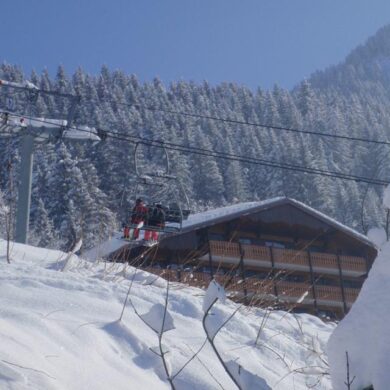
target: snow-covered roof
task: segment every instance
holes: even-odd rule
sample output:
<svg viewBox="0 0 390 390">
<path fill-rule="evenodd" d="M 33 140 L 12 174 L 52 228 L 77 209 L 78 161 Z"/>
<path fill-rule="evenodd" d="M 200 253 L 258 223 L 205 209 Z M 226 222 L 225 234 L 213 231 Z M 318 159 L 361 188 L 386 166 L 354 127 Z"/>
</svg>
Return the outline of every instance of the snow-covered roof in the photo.
<svg viewBox="0 0 390 390">
<path fill-rule="evenodd" d="M 263 201 L 253 202 L 247 202 L 210 210 L 200 213 L 194 214 L 189 216 L 188 220 L 183 222 L 183 226 L 182 233 L 217 224 L 225 221 L 259 212 L 268 209 L 287 204 L 294 206 L 316 218 L 338 230 L 342 231 L 346 234 L 370 246 L 375 248 L 375 244 L 366 236 L 311 207 L 301 202 L 291 198 L 283 197 L 275 197 Z"/>
</svg>

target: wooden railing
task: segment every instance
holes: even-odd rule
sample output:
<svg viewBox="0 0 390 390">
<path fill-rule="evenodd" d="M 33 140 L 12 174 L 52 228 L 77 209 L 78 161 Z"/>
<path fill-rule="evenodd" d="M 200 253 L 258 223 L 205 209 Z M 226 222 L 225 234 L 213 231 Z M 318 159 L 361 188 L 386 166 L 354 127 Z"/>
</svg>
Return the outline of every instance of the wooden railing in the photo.
<svg viewBox="0 0 390 390">
<path fill-rule="evenodd" d="M 213 255 L 223 257 L 227 257 L 240 258 L 240 251 L 239 244 L 230 242 L 220 241 L 210 241 L 210 249 Z"/>
<path fill-rule="evenodd" d="M 283 265 L 307 267 L 308 271 L 310 266 L 309 257 L 309 252 L 300 250 L 273 248 L 262 246 L 243 244 L 241 248 L 244 254 L 244 260 L 258 260 L 262 263 L 266 262 L 270 267 L 272 257 L 276 268 L 283 268 Z M 212 256 L 216 257 L 223 261 L 223 258 L 233 258 L 239 260 L 241 255 L 240 249 L 240 245 L 237 243 L 221 241 L 210 241 L 210 248 Z M 333 271 L 333 273 L 338 272 L 339 267 L 338 262 L 337 255 L 325 253 L 310 252 L 310 260 L 314 271 L 321 270 L 322 273 L 325 270 Z M 341 255 L 339 259 L 342 271 L 363 273 L 367 272 L 365 259 L 361 257 Z"/>
<path fill-rule="evenodd" d="M 279 301 L 287 300 L 293 303 L 304 296 L 303 302 L 312 301 L 314 298 L 312 285 L 305 283 L 297 283 L 285 281 L 268 279 L 257 279 L 253 277 L 244 279 L 239 276 L 223 275 L 215 275 L 216 281 L 223 286 L 227 291 L 243 293 L 245 290 L 249 296 L 268 296 L 268 299 L 275 299 L 276 293 Z M 210 274 L 201 272 L 194 272 L 178 270 L 147 267 L 144 270 L 174 282 L 180 282 L 195 287 L 206 288 L 210 282 L 211 278 Z M 341 286 L 329 286 L 315 285 L 315 296 L 318 304 L 327 304 L 336 303 L 342 306 L 343 302 Z M 360 290 L 352 288 L 344 288 L 344 295 L 346 303 L 350 306 L 356 299 Z"/>
<path fill-rule="evenodd" d="M 340 287 L 332 286 L 320 286 L 316 285 L 315 288 L 316 295 L 316 299 L 319 301 L 327 301 L 338 302 L 343 303 L 341 289 Z"/>
<path fill-rule="evenodd" d="M 367 272 L 367 270 L 365 262 L 362 258 L 354 256 L 349 256 L 341 255 L 340 257 L 340 261 L 342 269 L 355 270 L 353 271 L 364 272 L 362 273 Z"/>
<path fill-rule="evenodd" d="M 257 246 L 244 244 L 243 243 L 242 248 L 244 252 L 244 257 L 249 259 L 253 259 L 262 260 L 270 263 L 271 265 L 271 254 L 270 249 L 269 247 L 261 246 Z"/>
<path fill-rule="evenodd" d="M 312 264 L 314 269 L 317 268 L 321 268 L 338 269 L 338 267 L 337 256 L 333 254 L 321 253 L 313 252 L 315 253 L 310 253 L 311 259 Z"/>
<path fill-rule="evenodd" d="M 194 272 L 180 271 L 180 278 L 182 282 L 191 286 L 200 287 L 207 287 L 210 282 L 210 275 L 202 272 Z"/>
<path fill-rule="evenodd" d="M 299 251 L 290 249 L 286 249 L 272 248 L 273 256 L 275 264 L 291 264 L 295 265 L 308 266 L 308 253 L 303 251 Z"/>
<path fill-rule="evenodd" d="M 312 298 L 312 289 L 310 285 L 309 284 L 301 283 L 296 283 L 281 281 L 277 281 L 276 283 L 276 287 L 278 295 L 278 296 L 282 298 L 284 296 L 289 297 L 293 297 L 298 299 L 305 295 L 306 298 Z"/>
<path fill-rule="evenodd" d="M 346 302 L 349 304 L 350 304 L 354 303 L 357 298 L 360 291 L 358 289 L 350 288 L 344 288 L 344 293 Z"/>
<path fill-rule="evenodd" d="M 253 278 L 249 278 L 245 280 L 246 285 L 246 287 L 249 293 L 253 293 L 257 294 L 259 293 L 266 294 L 270 294 L 274 295 L 275 293 L 274 284 L 272 280 L 266 279 L 261 280 Z"/>
</svg>

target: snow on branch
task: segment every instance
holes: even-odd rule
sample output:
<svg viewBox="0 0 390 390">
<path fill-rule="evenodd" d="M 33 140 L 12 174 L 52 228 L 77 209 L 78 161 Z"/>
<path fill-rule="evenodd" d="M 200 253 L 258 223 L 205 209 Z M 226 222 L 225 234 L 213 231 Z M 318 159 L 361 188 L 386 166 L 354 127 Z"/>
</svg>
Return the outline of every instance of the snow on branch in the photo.
<svg viewBox="0 0 390 390">
<path fill-rule="evenodd" d="M 173 319 L 169 312 L 165 312 L 165 320 L 163 321 L 164 317 L 164 313 L 166 310 L 165 306 L 159 303 L 153 305 L 147 313 L 141 315 L 141 317 L 146 324 L 157 333 L 164 332 L 162 333 L 175 329 L 175 327 Z"/>
<path fill-rule="evenodd" d="M 226 294 L 224 288 L 220 285 L 213 279 L 210 283 L 206 291 L 206 293 L 203 302 L 203 311 L 206 313 L 217 299 L 224 303 L 226 299 Z"/>
</svg>

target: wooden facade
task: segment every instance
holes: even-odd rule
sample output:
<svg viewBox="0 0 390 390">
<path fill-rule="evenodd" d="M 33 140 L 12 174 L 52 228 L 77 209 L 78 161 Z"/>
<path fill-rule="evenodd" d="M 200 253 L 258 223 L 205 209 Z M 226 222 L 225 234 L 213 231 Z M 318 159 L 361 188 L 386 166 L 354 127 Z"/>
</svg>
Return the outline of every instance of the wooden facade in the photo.
<svg viewBox="0 0 390 390">
<path fill-rule="evenodd" d="M 181 233 L 163 238 L 158 246 L 147 250 L 142 258 L 142 267 L 149 271 L 178 282 L 200 287 L 206 287 L 212 277 L 224 285 L 232 298 L 250 304 L 283 308 L 340 318 L 349 310 L 357 296 L 377 253 L 375 246 L 365 237 L 297 201 L 285 197 L 274 200 L 220 216 L 187 226 Z M 139 252 L 125 248 L 118 253 L 112 254 L 117 258 L 130 261 L 138 256 Z"/>
</svg>

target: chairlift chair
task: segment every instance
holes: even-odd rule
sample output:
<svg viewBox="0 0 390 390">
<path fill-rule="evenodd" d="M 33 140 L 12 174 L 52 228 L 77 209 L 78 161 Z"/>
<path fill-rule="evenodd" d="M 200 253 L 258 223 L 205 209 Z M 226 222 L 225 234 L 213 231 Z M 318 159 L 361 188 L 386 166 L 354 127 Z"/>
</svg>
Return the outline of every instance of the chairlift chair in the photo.
<svg viewBox="0 0 390 390">
<path fill-rule="evenodd" d="M 135 147 L 134 154 L 134 162 L 136 178 L 134 197 L 135 201 L 143 197 L 140 188 L 145 187 L 149 188 L 153 187 L 158 188 L 174 188 L 180 191 L 172 191 L 172 202 L 169 204 L 162 204 L 159 199 L 150 199 L 150 195 L 145 197 L 150 200 L 145 204 L 150 214 L 159 204 L 165 214 L 165 222 L 163 226 L 152 226 L 147 223 L 148 218 L 145 218 L 146 223 L 142 226 L 135 224 L 130 224 L 129 228 L 134 229 L 154 231 L 165 233 L 173 233 L 181 231 L 183 226 L 183 220 L 186 220 L 190 214 L 189 201 L 184 189 L 180 181 L 176 176 L 171 174 L 170 169 L 169 156 L 167 151 L 163 142 L 158 141 L 157 145 L 151 145 L 144 142 L 138 142 Z M 140 167 L 140 147 L 143 145 L 163 149 L 165 163 L 164 167 L 153 172 L 142 173 Z M 179 193 L 183 199 L 179 199 Z M 186 207 L 182 207 L 183 201 Z M 150 193 L 152 191 L 145 191 Z"/>
</svg>

